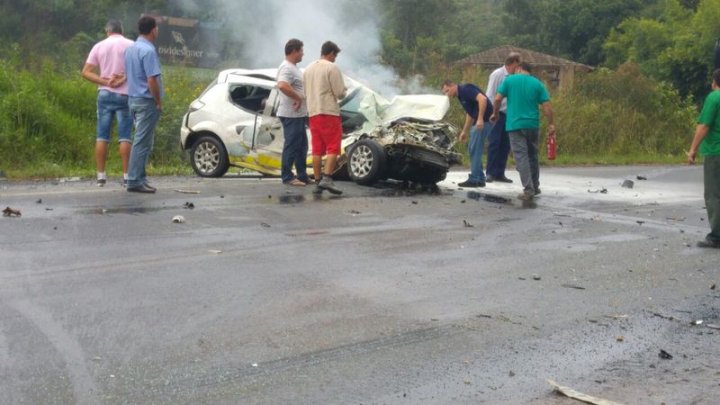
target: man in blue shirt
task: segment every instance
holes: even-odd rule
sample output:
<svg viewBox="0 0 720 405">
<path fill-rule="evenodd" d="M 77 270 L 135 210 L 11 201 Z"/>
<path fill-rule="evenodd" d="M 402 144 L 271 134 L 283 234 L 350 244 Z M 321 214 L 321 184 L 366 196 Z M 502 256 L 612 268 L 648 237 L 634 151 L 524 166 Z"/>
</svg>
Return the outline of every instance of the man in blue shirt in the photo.
<svg viewBox="0 0 720 405">
<path fill-rule="evenodd" d="M 127 192 L 155 193 L 156 189 L 147 183 L 146 172 L 146 165 L 153 146 L 155 128 L 160 116 L 162 105 L 163 88 L 161 77 L 161 68 L 158 54 L 154 44 L 158 36 L 158 28 L 155 18 L 148 16 L 142 16 L 138 22 L 139 37 L 133 45 L 125 51 L 125 68 L 128 85 L 128 101 L 135 128 L 135 132 L 129 162 Z"/>
<path fill-rule="evenodd" d="M 484 144 L 490 126 L 486 124 L 492 112 L 492 106 L 483 92 L 478 87 L 473 84 L 456 84 L 450 80 L 446 80 L 443 84 L 442 91 L 448 98 L 457 97 L 466 112 L 465 123 L 458 139 L 462 142 L 467 141 L 467 135 L 470 134 L 470 140 L 468 145 L 468 149 L 471 163 L 469 177 L 466 181 L 458 184 L 458 186 L 471 188 L 478 187 L 485 187 L 485 176 L 482 161 Z"/>
</svg>

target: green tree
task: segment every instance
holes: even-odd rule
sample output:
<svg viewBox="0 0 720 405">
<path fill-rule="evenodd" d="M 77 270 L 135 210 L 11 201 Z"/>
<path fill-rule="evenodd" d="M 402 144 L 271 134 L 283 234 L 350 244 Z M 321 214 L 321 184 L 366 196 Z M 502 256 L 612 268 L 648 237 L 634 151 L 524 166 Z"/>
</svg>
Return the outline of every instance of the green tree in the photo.
<svg viewBox="0 0 720 405">
<path fill-rule="evenodd" d="M 610 33 L 604 45 L 608 66 L 615 67 L 626 62 L 633 62 L 638 64 L 644 73 L 656 79 L 670 82 L 679 90 L 681 95 L 692 95 L 698 101 L 708 92 L 708 76 L 713 67 L 713 51 L 715 42 L 720 36 L 720 0 L 705 0 L 699 3 L 696 11 L 677 0 L 664 0 L 662 13 L 655 18 L 629 18 Z"/>
<path fill-rule="evenodd" d="M 513 44 L 564 57 L 591 65 L 600 65 L 604 59 L 602 46 L 610 30 L 626 18 L 639 14 L 649 5 L 653 4 L 655 0 L 506 0 L 503 4 L 506 34 Z"/>
</svg>

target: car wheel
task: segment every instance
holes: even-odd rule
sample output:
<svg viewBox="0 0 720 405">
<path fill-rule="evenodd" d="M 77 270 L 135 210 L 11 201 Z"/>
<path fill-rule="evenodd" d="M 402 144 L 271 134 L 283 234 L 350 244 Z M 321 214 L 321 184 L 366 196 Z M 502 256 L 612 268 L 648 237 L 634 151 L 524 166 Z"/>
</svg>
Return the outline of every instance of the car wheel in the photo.
<svg viewBox="0 0 720 405">
<path fill-rule="evenodd" d="M 227 172 L 229 165 L 226 149 L 222 143 L 216 138 L 212 136 L 203 136 L 194 144 L 191 150 L 191 162 L 194 170 L 200 177 L 221 177 Z"/>
<path fill-rule="evenodd" d="M 348 173 L 351 179 L 359 184 L 370 184 L 381 178 L 385 170 L 386 162 L 386 154 L 384 150 L 378 143 L 368 139 L 363 139 L 354 144 L 348 154 Z"/>
</svg>

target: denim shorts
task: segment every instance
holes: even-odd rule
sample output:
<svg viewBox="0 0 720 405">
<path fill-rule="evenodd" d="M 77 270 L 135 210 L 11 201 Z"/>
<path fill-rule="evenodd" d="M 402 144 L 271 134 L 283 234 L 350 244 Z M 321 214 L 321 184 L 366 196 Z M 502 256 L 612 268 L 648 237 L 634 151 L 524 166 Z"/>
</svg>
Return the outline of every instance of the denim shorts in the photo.
<svg viewBox="0 0 720 405">
<path fill-rule="evenodd" d="M 113 123 L 113 119 L 116 118 L 118 123 L 118 138 L 119 142 L 131 142 L 131 132 L 133 123 L 129 112 L 128 99 L 126 95 L 111 92 L 107 90 L 99 90 L 97 98 L 97 141 L 109 142 L 111 135 Z"/>
</svg>

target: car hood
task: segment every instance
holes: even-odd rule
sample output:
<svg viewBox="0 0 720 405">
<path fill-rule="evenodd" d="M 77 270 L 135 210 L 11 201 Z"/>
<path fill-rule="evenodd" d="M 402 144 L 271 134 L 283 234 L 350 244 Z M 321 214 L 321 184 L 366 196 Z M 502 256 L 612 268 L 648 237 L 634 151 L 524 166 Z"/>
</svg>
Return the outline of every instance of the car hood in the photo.
<svg viewBox="0 0 720 405">
<path fill-rule="evenodd" d="M 444 118 L 450 106 L 448 98 L 443 95 L 409 95 L 397 96 L 389 100 L 353 79 L 345 76 L 344 80 L 348 89 L 347 96 L 340 102 L 341 108 L 344 112 L 360 114 L 367 120 L 362 128 L 368 130 L 374 126 L 386 124 L 403 118 L 424 121 L 439 121 Z"/>
</svg>

